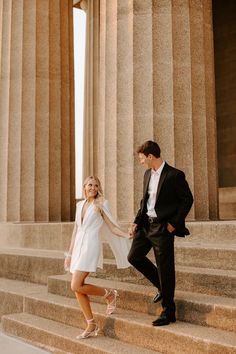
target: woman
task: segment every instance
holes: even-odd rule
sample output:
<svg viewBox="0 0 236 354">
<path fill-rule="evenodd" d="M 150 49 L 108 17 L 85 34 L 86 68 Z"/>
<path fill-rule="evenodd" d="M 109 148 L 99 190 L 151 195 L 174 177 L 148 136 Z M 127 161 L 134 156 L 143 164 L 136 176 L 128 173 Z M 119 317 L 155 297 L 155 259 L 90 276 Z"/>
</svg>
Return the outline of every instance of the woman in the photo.
<svg viewBox="0 0 236 354">
<path fill-rule="evenodd" d="M 124 240 L 130 237 L 127 233 L 123 232 L 112 218 L 108 205 L 108 201 L 104 200 L 101 184 L 98 178 L 94 176 L 89 176 L 84 183 L 84 194 L 86 199 L 77 203 L 75 223 L 70 246 L 69 251 L 66 256 L 64 265 L 65 269 L 69 268 L 72 275 L 71 287 L 75 294 L 87 322 L 87 327 L 83 333 L 76 338 L 83 339 L 97 335 L 99 330 L 93 316 L 88 295 L 92 295 L 103 296 L 107 303 L 106 315 L 109 315 L 115 311 L 116 303 L 117 291 L 112 289 L 108 290 L 91 284 L 85 284 L 85 280 L 88 276 L 90 272 L 95 272 L 98 266 L 102 268 L 102 254 L 101 239 L 99 235 L 101 231 L 108 241 L 115 256 L 118 268 L 126 268 L 130 266 L 127 260 L 127 256 L 129 251 L 130 246 L 128 240 Z"/>
</svg>

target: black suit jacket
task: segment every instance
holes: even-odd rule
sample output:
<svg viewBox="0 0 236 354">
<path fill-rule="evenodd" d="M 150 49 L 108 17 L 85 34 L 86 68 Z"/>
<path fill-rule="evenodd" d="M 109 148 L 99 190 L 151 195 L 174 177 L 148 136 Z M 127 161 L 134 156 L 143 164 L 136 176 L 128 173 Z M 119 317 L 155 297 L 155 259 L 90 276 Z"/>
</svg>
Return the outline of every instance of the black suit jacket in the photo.
<svg viewBox="0 0 236 354">
<path fill-rule="evenodd" d="M 165 162 L 165 164 L 160 177 L 156 198 L 155 210 L 158 218 L 158 222 L 162 224 L 170 223 L 175 229 L 172 235 L 182 236 L 189 235 L 189 231 L 185 226 L 185 219 L 193 203 L 193 197 L 188 184 L 185 178 L 185 174 L 181 171 L 175 168 L 170 166 Z M 135 218 L 134 223 L 138 225 L 138 229 L 146 224 L 148 218 L 147 214 L 148 187 L 151 175 L 151 169 L 147 169 L 144 175 L 143 190 L 143 197 L 141 201 L 140 208 Z"/>
</svg>

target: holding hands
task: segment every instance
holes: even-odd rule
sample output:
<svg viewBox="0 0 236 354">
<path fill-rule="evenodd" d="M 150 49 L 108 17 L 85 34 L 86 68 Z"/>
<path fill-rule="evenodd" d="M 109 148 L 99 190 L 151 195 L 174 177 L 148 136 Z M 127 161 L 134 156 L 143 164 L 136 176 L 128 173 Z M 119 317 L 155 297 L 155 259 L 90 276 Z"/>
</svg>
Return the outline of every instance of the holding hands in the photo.
<svg viewBox="0 0 236 354">
<path fill-rule="evenodd" d="M 132 223 L 129 228 L 128 230 L 129 234 L 129 238 L 134 238 L 136 232 L 137 226 L 137 224 Z"/>
<path fill-rule="evenodd" d="M 65 271 L 69 271 L 70 270 L 71 258 L 71 254 L 70 254 L 66 252 L 64 255 L 65 255 L 64 266 Z"/>
</svg>

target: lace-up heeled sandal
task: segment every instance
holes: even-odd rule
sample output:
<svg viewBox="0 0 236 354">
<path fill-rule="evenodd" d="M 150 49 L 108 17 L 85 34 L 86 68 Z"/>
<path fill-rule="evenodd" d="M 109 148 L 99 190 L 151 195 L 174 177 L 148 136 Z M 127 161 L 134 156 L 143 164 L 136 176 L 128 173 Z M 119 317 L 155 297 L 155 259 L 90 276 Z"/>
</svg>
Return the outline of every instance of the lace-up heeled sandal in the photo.
<svg viewBox="0 0 236 354">
<path fill-rule="evenodd" d="M 109 292 L 107 289 L 103 289 L 105 290 L 104 300 L 105 299 L 107 303 L 106 315 L 110 315 L 111 314 L 115 311 L 116 307 L 116 302 L 118 295 L 119 297 L 117 290 L 113 290 L 112 288 Z"/>
<path fill-rule="evenodd" d="M 99 329 L 95 321 L 94 322 L 94 318 L 93 318 L 89 320 L 86 320 L 88 325 L 88 326 L 85 331 L 81 334 L 75 337 L 78 339 L 85 339 L 90 337 L 97 336 L 99 331 Z M 94 327 L 91 331 L 88 327 L 93 324 L 94 326 Z"/>
</svg>

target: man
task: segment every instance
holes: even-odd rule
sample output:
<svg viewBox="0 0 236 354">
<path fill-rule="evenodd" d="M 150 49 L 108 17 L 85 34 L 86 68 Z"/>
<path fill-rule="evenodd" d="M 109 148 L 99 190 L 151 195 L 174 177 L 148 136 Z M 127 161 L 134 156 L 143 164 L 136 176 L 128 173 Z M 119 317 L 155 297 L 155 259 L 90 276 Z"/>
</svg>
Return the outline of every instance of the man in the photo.
<svg viewBox="0 0 236 354">
<path fill-rule="evenodd" d="M 189 235 L 189 231 L 185 226 L 185 219 L 193 203 L 193 197 L 183 172 L 168 165 L 160 156 L 160 147 L 156 142 L 148 141 L 139 147 L 138 152 L 140 163 L 146 165 L 147 169 L 144 175 L 143 192 L 143 197 L 141 201 L 140 208 L 129 230 L 130 234 L 133 238 L 133 242 L 128 257 L 129 262 L 158 288 L 158 292 L 152 301 L 156 303 L 161 300 L 163 309 L 159 318 L 153 322 L 153 326 L 162 326 L 176 321 L 175 312 L 174 294 L 175 286 L 174 242 L 174 235 L 181 236 Z M 152 247 L 153 248 L 156 262 L 156 267 L 146 256 Z"/>
</svg>

